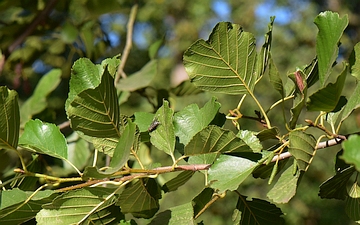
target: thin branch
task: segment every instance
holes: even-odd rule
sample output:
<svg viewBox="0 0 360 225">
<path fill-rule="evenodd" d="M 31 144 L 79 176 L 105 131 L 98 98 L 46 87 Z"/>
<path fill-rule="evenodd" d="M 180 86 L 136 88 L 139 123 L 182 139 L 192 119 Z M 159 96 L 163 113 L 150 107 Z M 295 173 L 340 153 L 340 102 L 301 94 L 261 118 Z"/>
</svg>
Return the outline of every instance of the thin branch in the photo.
<svg viewBox="0 0 360 225">
<path fill-rule="evenodd" d="M 27 37 L 31 34 L 42 21 L 46 20 L 46 19 L 51 12 L 52 10 L 55 6 L 58 0 L 50 0 L 44 9 L 45 10 L 42 10 L 25 30 L 8 48 L 8 52 L 11 53 L 14 51 L 16 47 L 22 43 L 25 39 Z"/>
<path fill-rule="evenodd" d="M 321 142 L 316 146 L 316 149 L 321 149 L 337 145 L 341 143 L 343 141 L 347 139 L 346 136 L 340 135 L 339 134 L 336 138 Z M 274 156 L 271 162 L 276 162 L 278 160 L 283 160 L 292 156 L 289 151 L 284 153 L 279 154 L 281 155 Z"/>
<path fill-rule="evenodd" d="M 127 24 L 127 35 L 125 47 L 123 53 L 121 57 L 121 61 L 119 66 L 117 72 L 114 82 L 115 87 L 121 78 L 119 77 L 126 78 L 126 75 L 124 71 L 123 70 L 127 59 L 131 49 L 132 45 L 132 40 L 133 28 L 137 12 L 138 6 L 136 3 L 131 9 L 131 10 L 128 23 Z"/>
</svg>

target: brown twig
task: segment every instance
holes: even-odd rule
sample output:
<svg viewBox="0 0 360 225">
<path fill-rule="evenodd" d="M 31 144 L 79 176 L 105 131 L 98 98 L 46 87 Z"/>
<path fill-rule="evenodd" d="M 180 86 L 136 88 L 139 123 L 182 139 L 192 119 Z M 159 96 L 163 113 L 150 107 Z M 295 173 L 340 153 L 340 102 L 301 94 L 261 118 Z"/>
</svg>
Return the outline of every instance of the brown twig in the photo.
<svg viewBox="0 0 360 225">
<path fill-rule="evenodd" d="M 35 30 L 38 24 L 45 20 L 55 6 L 58 0 L 50 0 L 46 6 L 34 19 L 25 30 L 8 48 L 8 50 L 9 54 L 13 52 L 17 46 L 21 44 L 25 39 L 27 37 Z"/>
<path fill-rule="evenodd" d="M 120 64 L 118 68 L 117 73 L 114 80 L 114 85 L 116 86 L 120 79 L 120 77 L 125 78 L 126 78 L 126 75 L 124 71 L 123 70 L 127 59 L 131 49 L 132 45 L 132 40 L 133 28 L 137 12 L 138 6 L 136 3 L 131 9 L 131 10 L 128 23 L 127 24 L 127 36 L 124 50 L 122 55 L 121 58 Z"/>
</svg>

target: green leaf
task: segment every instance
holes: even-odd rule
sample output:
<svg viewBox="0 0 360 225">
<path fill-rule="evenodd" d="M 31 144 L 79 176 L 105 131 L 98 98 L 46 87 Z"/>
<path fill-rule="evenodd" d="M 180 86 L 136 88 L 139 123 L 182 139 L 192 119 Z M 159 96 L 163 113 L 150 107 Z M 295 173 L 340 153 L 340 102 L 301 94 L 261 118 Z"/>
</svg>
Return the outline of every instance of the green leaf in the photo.
<svg viewBox="0 0 360 225">
<path fill-rule="evenodd" d="M 18 96 L 16 92 L 10 90 L 3 86 L 0 89 L 0 149 L 16 149 L 18 144 L 19 135 L 20 121 L 18 101 Z"/>
<path fill-rule="evenodd" d="M 179 112 L 175 113 L 174 118 L 175 135 L 179 138 L 180 143 L 187 145 L 193 136 L 209 125 L 216 115 L 221 106 L 216 100 L 217 99 L 213 97 L 210 101 L 205 104 L 203 108 L 199 109 L 197 105 L 193 104 L 189 105 Z"/>
<path fill-rule="evenodd" d="M 305 67 L 304 72 L 306 75 L 306 79 L 308 89 L 309 88 L 313 85 L 319 80 L 318 65 L 318 59 L 316 58 L 314 59 L 313 59 L 311 63 Z"/>
<path fill-rule="evenodd" d="M 240 184 L 248 177 L 259 164 L 251 160 L 244 158 L 226 155 L 220 155 L 219 157 L 210 168 L 208 171 L 208 178 L 210 182 L 212 188 L 217 189 L 220 193 L 224 192 L 228 190 L 232 191 L 237 189 Z"/>
<path fill-rule="evenodd" d="M 359 108 L 360 106 L 360 86 L 358 81 L 355 88 L 355 89 L 349 98 L 347 103 L 343 108 L 341 118 L 341 122 L 345 120 L 345 119 L 349 117 L 349 116 L 354 110 Z"/>
<path fill-rule="evenodd" d="M 127 213 L 131 213 L 134 217 L 141 218 L 150 218 L 155 215 L 159 208 L 159 200 L 161 197 L 161 190 L 157 182 L 153 179 L 148 178 L 144 179 L 141 179 L 135 183 L 131 186 L 127 188 L 121 193 L 118 203 L 120 205 L 122 213 L 126 214 Z"/>
<path fill-rule="evenodd" d="M 260 74 L 255 74 L 256 66 L 256 41 L 253 34 L 243 31 L 242 27 L 236 24 L 232 24 L 228 22 L 221 22 L 216 25 L 211 34 L 208 41 L 198 40 L 186 50 L 183 57 L 185 68 L 190 77 L 191 81 L 199 88 L 203 90 L 236 95 L 243 94 L 252 93 L 257 79 Z"/>
<path fill-rule="evenodd" d="M 124 215 L 120 211 L 119 207 L 115 206 L 114 202 L 116 198 L 115 196 L 110 197 L 110 199 L 106 200 L 107 197 L 113 193 L 111 189 L 99 187 L 93 187 L 91 188 L 84 188 L 67 192 L 56 198 L 49 204 L 43 205 L 43 209 L 36 215 L 36 220 L 38 225 L 47 224 L 75 224 L 80 222 L 85 216 L 89 215 L 89 217 L 85 220 L 83 224 L 117 224 L 122 219 L 124 219 Z M 93 212 L 91 211 L 101 203 L 103 204 Z"/>
<path fill-rule="evenodd" d="M 357 171 L 360 171 L 360 153 L 359 149 L 360 137 L 359 135 L 350 135 L 348 139 L 342 142 L 342 145 L 344 152 L 342 156 L 340 158 L 344 160 L 346 163 L 354 165 Z"/>
<path fill-rule="evenodd" d="M 323 88 L 319 90 L 310 96 L 309 95 L 309 100 L 307 103 L 307 110 L 312 111 L 322 111 L 329 112 L 333 111 L 336 107 L 338 105 L 345 82 L 348 70 L 346 65 L 342 72 L 338 77 L 336 82 L 327 84 L 326 87 Z"/>
<path fill-rule="evenodd" d="M 282 173 L 280 177 L 275 184 L 272 189 L 268 192 L 267 197 L 272 200 L 276 203 L 285 203 L 289 202 L 292 197 L 296 194 L 297 184 L 298 186 L 298 181 L 301 175 L 300 170 L 297 170 L 295 174 L 293 172 L 293 166 L 290 166 Z"/>
<path fill-rule="evenodd" d="M 251 152 L 251 149 L 246 145 L 244 141 L 237 137 L 233 132 L 216 126 L 210 125 L 195 135 L 188 145 L 186 145 L 184 150 L 186 156 L 192 156 L 202 154 L 216 152 L 214 153 L 222 152 L 220 153 L 237 152 Z"/>
<path fill-rule="evenodd" d="M 360 80 L 360 43 L 357 43 L 354 47 L 353 51 L 350 56 L 349 60 L 350 66 L 350 71 L 351 75 L 355 77 L 358 80 Z"/>
<path fill-rule="evenodd" d="M 120 79 L 118 84 L 116 85 L 119 90 L 126 91 L 133 91 L 149 86 L 149 85 L 154 78 L 157 73 L 157 70 L 158 64 L 157 60 L 151 60 L 139 71 L 129 76 L 125 79 Z"/>
<path fill-rule="evenodd" d="M 154 120 L 154 114 L 146 112 L 135 112 L 134 114 L 135 118 L 134 122 L 139 128 L 140 132 L 147 132 L 149 128 L 149 127 Z"/>
<path fill-rule="evenodd" d="M 273 204 L 264 200 L 254 198 L 251 200 L 247 200 L 247 196 L 240 195 L 239 197 L 233 217 L 239 217 L 234 219 L 238 222 L 233 224 L 245 224 L 268 225 L 280 225 L 285 223 L 284 219 L 281 217 L 283 214 L 280 209 Z"/>
<path fill-rule="evenodd" d="M 347 195 L 347 184 L 350 178 L 354 173 L 355 171 L 354 167 L 349 167 L 341 171 L 320 185 L 319 195 L 321 198 L 334 199 L 345 200 L 345 199 Z"/>
<path fill-rule="evenodd" d="M 261 131 L 256 135 L 260 142 L 262 142 L 266 140 L 273 139 L 277 139 L 277 135 L 279 135 L 279 129 L 277 127 L 273 127 L 270 129 L 266 129 Z"/>
<path fill-rule="evenodd" d="M 113 154 L 109 167 L 104 173 L 109 174 L 116 172 L 122 168 L 128 160 L 130 155 L 131 147 L 132 147 L 134 142 L 136 129 L 136 125 L 132 122 L 129 119 L 121 136 Z"/>
<path fill-rule="evenodd" d="M 98 151 L 108 155 L 111 157 L 113 156 L 113 153 L 119 141 L 119 138 L 93 138 L 95 137 L 91 138 L 91 142 L 92 142 L 96 150 L 98 150 Z"/>
<path fill-rule="evenodd" d="M 258 138 L 255 134 L 256 133 L 251 131 L 245 130 L 240 130 L 236 136 L 240 138 L 241 140 L 245 142 L 245 144 L 249 146 L 253 152 L 260 152 L 263 148 L 263 147 L 260 142 Z"/>
<path fill-rule="evenodd" d="M 196 224 L 193 217 L 193 209 L 191 203 L 187 203 L 185 204 L 173 207 L 170 208 L 156 215 L 156 217 L 147 225 L 157 225 L 161 224 L 172 225 L 194 225 Z"/>
<path fill-rule="evenodd" d="M 351 219 L 357 223 L 360 223 L 360 188 L 356 182 L 355 182 L 349 192 L 348 198 L 346 199 L 345 204 L 345 211 L 346 213 L 349 217 Z"/>
<path fill-rule="evenodd" d="M 100 69 L 100 70 L 102 74 L 105 70 L 107 68 L 111 76 L 114 78 L 116 73 L 117 73 L 117 70 L 120 63 L 119 55 L 117 55 L 111 58 L 107 58 L 102 61 L 101 64 L 103 70 Z"/>
<path fill-rule="evenodd" d="M 1 192 L 0 217 L 0 223 L 3 225 L 22 224 L 29 220 L 35 218 L 36 214 L 42 209 L 42 205 L 52 201 L 52 199 L 56 197 L 56 195 L 53 190 L 49 190 L 41 191 L 37 193 L 26 203 L 25 202 L 33 193 L 32 191 L 26 192 L 16 188 L 9 190 L 4 190 Z"/>
<path fill-rule="evenodd" d="M 297 70 L 294 74 L 290 74 L 289 77 L 294 83 L 296 88 L 295 89 L 294 95 L 295 95 L 293 103 L 293 107 L 291 109 L 291 117 L 289 125 L 291 129 L 295 128 L 297 121 L 302 110 L 305 105 L 305 101 L 307 97 L 307 85 L 305 76 L 303 72 L 299 70 Z"/>
<path fill-rule="evenodd" d="M 151 143 L 158 149 L 163 151 L 169 155 L 174 159 L 175 139 L 175 133 L 173 123 L 173 111 L 170 107 L 169 109 L 169 105 L 168 101 L 164 100 L 163 102 L 163 106 L 158 109 L 155 115 L 155 119 L 161 124 L 159 125 L 158 125 L 157 129 L 150 133 L 151 138 L 150 139 Z"/>
<path fill-rule="evenodd" d="M 315 145 L 316 147 L 316 141 L 314 137 L 301 131 L 296 130 L 291 132 L 290 131 L 289 140 L 290 142 L 289 151 L 291 154 L 296 160 L 299 169 L 305 171 L 307 170 L 311 162 L 314 155 Z"/>
<path fill-rule="evenodd" d="M 24 131 L 19 140 L 19 144 L 23 147 L 33 151 L 37 153 L 46 154 L 56 158 L 64 159 L 68 159 L 68 149 L 65 137 L 63 135 L 60 130 L 56 125 L 48 123 L 44 123 L 37 119 L 28 121 L 25 125 Z"/>
<path fill-rule="evenodd" d="M 27 101 L 21 106 L 20 111 L 20 116 L 22 124 L 26 122 L 30 119 L 31 119 L 33 115 L 37 114 L 43 111 L 48 105 L 46 98 L 59 84 L 61 80 L 61 73 L 62 75 L 61 69 L 52 69 L 52 70 L 43 76 L 38 83 L 31 97 L 27 99 Z"/>
<path fill-rule="evenodd" d="M 196 171 L 184 171 L 182 172 L 174 178 L 168 181 L 162 186 L 162 191 L 163 189 L 165 193 L 168 192 L 174 191 L 178 189 L 179 187 L 183 185 L 192 177 L 195 172 Z"/>
<path fill-rule="evenodd" d="M 321 13 L 316 17 L 314 22 L 319 30 L 316 40 L 316 50 L 318 58 L 319 74 L 319 78 L 321 86 L 324 86 L 328 78 L 329 78 L 332 66 L 336 59 L 338 55 L 338 45 L 341 37 L 344 31 L 348 24 L 348 16 L 346 15 L 342 18 L 340 18 L 338 13 L 327 11 Z"/>
<path fill-rule="evenodd" d="M 94 137 L 99 137 L 103 138 L 108 137 L 120 137 L 119 124 L 119 108 L 116 91 L 113 84 L 114 80 L 106 69 L 99 85 L 93 89 L 87 89 L 75 96 L 67 108 L 67 113 L 71 123 L 71 126 L 74 130 L 83 132 L 86 135 Z"/>
<path fill-rule="evenodd" d="M 272 59 L 272 58 L 270 53 L 269 60 L 269 77 L 271 85 L 273 86 L 276 91 L 278 91 L 281 97 L 284 97 L 285 94 L 284 87 L 283 83 L 278 70 Z"/>
<path fill-rule="evenodd" d="M 205 188 L 201 191 L 201 193 L 199 194 L 192 200 L 192 204 L 194 209 L 194 215 L 197 215 L 206 205 L 212 198 L 213 197 L 214 189 L 210 188 Z"/>
<path fill-rule="evenodd" d="M 101 84 L 102 73 L 103 72 L 99 71 L 100 68 L 93 64 L 89 59 L 85 58 L 81 58 L 74 62 L 71 72 L 70 87 L 68 98 L 66 101 L 65 107 L 66 111 L 67 111 L 70 104 L 79 94 L 86 90 L 90 89 L 94 89 L 99 86 L 100 82 Z"/>
</svg>

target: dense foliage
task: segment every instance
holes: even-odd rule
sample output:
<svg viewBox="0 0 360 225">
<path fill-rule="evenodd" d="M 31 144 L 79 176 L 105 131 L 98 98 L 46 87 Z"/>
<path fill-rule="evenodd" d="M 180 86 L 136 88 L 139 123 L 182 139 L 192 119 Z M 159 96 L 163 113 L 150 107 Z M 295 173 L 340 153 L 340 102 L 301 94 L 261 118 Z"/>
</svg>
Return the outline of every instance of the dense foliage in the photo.
<svg viewBox="0 0 360 225">
<path fill-rule="evenodd" d="M 301 183 L 310 167 L 314 166 L 317 150 L 338 145 L 337 153 L 328 158 L 329 166 L 335 157 L 334 172 L 319 188 L 319 197 L 346 201 L 344 213 L 355 222 L 360 222 L 358 174 L 360 170 L 360 161 L 357 153 L 360 140 L 359 134 L 342 134 L 342 126 L 359 106 L 360 45 L 355 45 L 349 59 L 342 63 L 337 63 L 341 38 L 349 22 L 347 17 L 328 11 L 319 14 L 314 21 L 318 30 L 313 60 L 284 76 L 278 70 L 273 58 L 279 53 L 272 50 L 273 29 L 275 17 L 271 17 L 263 44 L 258 47 L 254 33 L 246 31 L 241 25 L 228 22 L 217 23 L 207 41 L 201 39 L 190 45 L 183 55 L 184 67 L 190 79 L 171 87 L 165 87 L 164 76 L 159 75 L 159 68 L 163 62 L 157 58 L 161 45 L 160 41 L 149 47 L 149 61 L 139 70 L 130 75 L 123 73 L 124 65 L 133 55 L 112 56 L 94 63 L 91 48 L 101 48 L 101 41 L 93 47 L 93 29 L 97 26 L 81 24 L 85 56 L 75 61 L 70 69 L 67 64 L 50 65 L 63 69 L 52 69 L 40 79 L 31 96 L 24 102 L 20 101 L 17 92 L 5 86 L 0 87 L 0 149 L 13 162 L 3 167 L 0 215 L 0 224 L 17 224 L 29 221 L 44 224 L 201 224 L 203 214 L 219 201 L 237 196 L 231 207 L 233 224 L 283 224 L 285 216 L 279 206 L 295 198 Z M 40 118 L 53 118 L 44 112 L 51 106 L 47 99 L 61 84 L 64 73 L 70 73 L 67 97 L 63 103 L 68 122 L 58 125 Z M 192 197 L 184 202 L 179 195 L 172 204 L 162 200 L 179 191 L 190 182 L 196 183 L 197 188 L 186 192 Z M 261 198 L 252 196 L 242 188 L 260 185 L 273 185 Z M 61 52 L 56 44 L 42 57 L 54 63 L 57 53 L 72 52 L 70 45 L 63 45 Z M 222 96 L 210 98 L 201 108 L 196 104 L 184 104 L 180 99 L 203 98 L 204 94 Z M 135 94 L 144 97 L 150 110 L 128 110 L 129 105 L 143 103 L 133 99 Z M 221 101 L 225 98 L 238 99 L 229 110 L 224 110 Z M 47 41 L 35 38 L 33 42 L 29 41 L 25 46 L 36 51 L 36 43 Z M 263 101 L 262 97 L 273 93 L 278 94 L 274 102 Z M 136 15 L 137 5 L 131 11 L 128 29 L 132 29 L 131 16 Z M 20 50 L 11 57 L 23 57 Z M 17 61 L 10 57 L 7 66 Z M 78 38 L 76 33 L 69 42 Z M 86 33 L 86 26 L 92 30 Z"/>
</svg>

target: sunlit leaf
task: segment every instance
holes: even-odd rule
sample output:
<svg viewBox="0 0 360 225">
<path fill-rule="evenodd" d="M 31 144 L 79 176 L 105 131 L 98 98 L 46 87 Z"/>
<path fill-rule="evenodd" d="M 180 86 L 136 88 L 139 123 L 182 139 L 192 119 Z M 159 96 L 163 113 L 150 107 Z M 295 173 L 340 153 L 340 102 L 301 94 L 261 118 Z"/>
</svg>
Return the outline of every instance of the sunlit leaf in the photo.
<svg viewBox="0 0 360 225">
<path fill-rule="evenodd" d="M 118 143 L 119 139 L 120 138 L 113 137 L 115 138 L 98 138 L 94 137 L 90 139 L 92 140 L 91 141 L 94 146 L 96 150 L 110 156 L 111 158 L 113 155 L 113 153 Z"/>
<path fill-rule="evenodd" d="M 158 60 L 151 60 L 139 71 L 129 76 L 125 79 L 120 79 L 119 83 L 117 84 L 117 88 L 123 91 L 133 91 L 149 86 L 149 85 L 157 73 Z"/>
<path fill-rule="evenodd" d="M 350 167 L 348 168 L 343 170 L 338 173 L 320 185 L 319 195 L 321 198 L 346 200 L 345 199 L 347 195 L 347 184 L 350 178 L 353 174 L 355 171 L 354 167 Z"/>
<path fill-rule="evenodd" d="M 159 200 L 161 197 L 161 190 L 157 182 L 153 179 L 148 178 L 144 179 L 141 179 L 135 183 L 131 186 L 127 188 L 121 193 L 118 203 L 120 205 L 122 213 L 131 213 L 134 217 L 141 218 L 150 218 L 158 211 L 159 207 Z"/>
<path fill-rule="evenodd" d="M 151 124 L 154 120 L 154 119 L 156 120 L 158 118 L 154 118 L 154 114 L 146 112 L 135 112 L 134 114 L 135 118 L 134 123 L 139 127 L 139 131 L 142 132 L 146 132 L 148 131 Z"/>
<path fill-rule="evenodd" d="M 281 217 L 283 214 L 281 210 L 273 204 L 264 200 L 254 198 L 250 200 L 247 200 L 247 196 L 240 195 L 237 202 L 236 209 L 234 213 L 236 217 L 241 217 L 234 219 L 239 222 L 233 224 L 237 224 L 241 225 L 245 224 L 268 225 L 280 225 L 285 223 L 284 219 Z"/>
<path fill-rule="evenodd" d="M 60 130 L 56 125 L 48 123 L 44 123 L 37 119 L 28 121 L 25 125 L 24 131 L 19 140 L 19 145 L 25 148 L 41 154 L 46 154 L 56 158 L 64 159 L 68 159 L 68 149 L 65 137 L 60 131 Z"/>
<path fill-rule="evenodd" d="M 111 189 L 99 187 L 95 187 L 91 188 L 84 188 L 67 192 L 58 197 L 48 204 L 44 205 L 42 210 L 36 215 L 36 220 L 38 225 L 47 224 L 57 224 L 61 225 L 66 224 L 75 224 L 80 222 L 85 216 L 90 215 L 84 222 L 84 224 L 117 224 L 122 219 L 124 219 L 124 215 L 120 212 L 120 208 L 114 205 L 116 197 L 112 196 L 109 200 L 105 201 L 105 199 L 112 193 Z M 97 209 L 91 213 L 92 210 L 104 201 L 104 203 Z"/>
<path fill-rule="evenodd" d="M 26 102 L 21 106 L 20 111 L 20 116 L 22 124 L 26 122 L 30 119 L 32 118 L 32 116 L 43 111 L 48 105 L 46 98 L 59 84 L 61 80 L 61 73 L 62 75 L 61 69 L 52 69 L 52 70 L 43 76 L 42 77 L 38 83 L 33 93 L 30 98 L 28 98 Z"/>
<path fill-rule="evenodd" d="M 68 147 L 68 160 L 77 168 L 81 170 L 82 169 L 89 163 L 89 159 L 91 155 L 91 153 L 89 149 L 89 144 L 84 139 L 80 138 L 79 137 L 75 131 L 71 136 L 67 137 Z M 73 168 L 67 163 L 64 164 L 64 169 L 73 170 Z"/>
<path fill-rule="evenodd" d="M 175 148 L 175 133 L 173 123 L 173 111 L 169 106 L 169 102 L 165 100 L 164 99 L 163 106 L 158 109 L 155 115 L 155 121 L 156 119 L 159 123 L 159 124 L 156 129 L 152 132 L 150 134 L 151 137 L 150 140 L 153 145 L 160 150 L 161 150 L 173 157 L 173 153 Z"/>
<path fill-rule="evenodd" d="M 360 145 L 359 147 L 360 139 L 360 135 L 350 135 L 348 139 L 342 142 L 342 145 L 344 152 L 342 156 L 340 158 L 344 160 L 346 163 L 354 165 L 357 171 L 360 171 L 360 150 L 359 152 Z"/>
<path fill-rule="evenodd" d="M 0 149 L 15 149 L 17 148 L 19 136 L 20 120 L 19 112 L 18 97 L 17 93 L 6 88 L 2 86 L 0 89 Z"/>
<path fill-rule="evenodd" d="M 347 67 L 346 65 L 344 69 L 342 72 L 338 77 L 335 83 L 331 83 L 327 84 L 324 88 L 320 89 L 309 97 L 309 101 L 307 103 L 307 109 L 310 111 L 322 111 L 329 112 L 333 111 L 336 107 L 340 99 L 341 95 L 345 82 L 348 71 Z"/>
<path fill-rule="evenodd" d="M 232 191 L 237 189 L 240 184 L 248 177 L 259 164 L 251 160 L 244 158 L 226 155 L 220 155 L 214 163 L 210 168 L 208 172 L 208 178 L 210 182 L 212 188 L 217 189 L 220 193 L 224 192 L 228 190 Z"/>
<path fill-rule="evenodd" d="M 94 137 L 99 137 L 103 138 L 108 137 L 120 137 L 119 124 L 119 108 L 116 91 L 113 84 L 114 80 L 106 69 L 99 85 L 93 89 L 87 89 L 75 96 L 67 108 L 67 113 L 71 123 L 71 126 L 74 130 L 83 132 L 86 135 Z"/>
<path fill-rule="evenodd" d="M 346 203 L 345 207 L 345 211 L 349 218 L 353 220 L 357 223 L 360 223 L 360 188 L 356 182 L 355 182 L 349 192 L 349 194 L 345 202 Z"/>
<path fill-rule="evenodd" d="M 257 78 L 261 74 L 255 74 L 256 66 L 256 42 L 253 34 L 243 31 L 242 27 L 236 24 L 232 24 L 228 22 L 221 22 L 216 25 L 211 34 L 208 41 L 198 40 L 185 51 L 184 56 L 184 62 L 185 68 L 190 77 L 192 82 L 199 88 L 203 90 L 231 94 L 245 94 L 253 91 Z"/>
<path fill-rule="evenodd" d="M 296 194 L 297 184 L 298 186 L 298 181 L 300 177 L 300 170 L 297 170 L 295 174 L 294 175 L 293 166 L 290 166 L 282 173 L 280 177 L 275 184 L 272 189 L 268 192 L 267 197 L 272 200 L 276 203 L 285 203 L 289 202 L 292 197 Z"/>
<path fill-rule="evenodd" d="M 298 131 L 294 131 L 290 132 L 289 139 L 290 142 L 289 151 L 291 154 L 296 160 L 299 169 L 302 170 L 306 171 L 308 168 L 311 162 L 314 155 L 315 145 L 316 147 L 316 142 L 315 138 L 311 135 L 297 130 Z"/>
<path fill-rule="evenodd" d="M 316 50 L 318 58 L 319 72 L 319 78 L 321 86 L 324 86 L 326 81 L 329 77 L 332 66 L 336 59 L 338 55 L 338 45 L 341 37 L 344 31 L 348 24 L 348 17 L 346 14 L 344 17 L 340 18 L 338 13 L 327 11 L 321 13 L 316 17 L 314 22 L 319 30 L 316 40 Z"/>
<path fill-rule="evenodd" d="M 162 187 L 165 193 L 168 192 L 174 191 L 178 189 L 179 187 L 183 185 L 192 177 L 195 172 L 193 171 L 184 171 L 182 172 L 174 178 L 166 182 Z"/>
<path fill-rule="evenodd" d="M 245 144 L 249 146 L 253 152 L 260 152 L 263 148 L 263 147 L 260 142 L 258 138 L 255 134 L 256 133 L 246 130 L 240 130 L 236 136 L 240 138 L 241 140 L 245 142 Z"/>
<path fill-rule="evenodd" d="M 179 141 L 185 145 L 187 145 L 193 136 L 200 131 L 210 124 L 210 123 L 214 118 L 221 106 L 216 100 L 216 98 L 212 98 L 209 102 L 207 102 L 200 110 L 196 104 L 192 104 L 186 107 L 174 115 L 174 121 L 175 133 L 178 138 L 179 136 Z"/>
<path fill-rule="evenodd" d="M 162 212 L 158 213 L 155 217 L 148 225 L 158 225 L 162 224 L 171 225 L 193 225 L 197 224 L 194 219 L 193 216 L 193 209 L 191 203 L 185 203 L 185 204 L 173 207 L 170 208 Z"/>
</svg>

